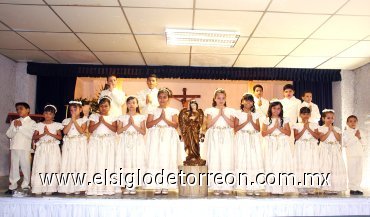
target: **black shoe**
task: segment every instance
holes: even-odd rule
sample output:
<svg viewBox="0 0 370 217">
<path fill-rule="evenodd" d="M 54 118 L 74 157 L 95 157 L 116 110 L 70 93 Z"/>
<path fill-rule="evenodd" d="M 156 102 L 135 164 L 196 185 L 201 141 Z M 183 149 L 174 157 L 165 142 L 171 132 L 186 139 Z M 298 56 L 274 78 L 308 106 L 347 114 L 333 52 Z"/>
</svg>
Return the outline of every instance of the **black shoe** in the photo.
<svg viewBox="0 0 370 217">
<path fill-rule="evenodd" d="M 363 192 L 361 191 L 356 191 L 356 194 L 359 195 L 363 195 Z"/>
<path fill-rule="evenodd" d="M 351 190 L 350 191 L 350 195 L 357 195 L 357 191 Z"/>
<path fill-rule="evenodd" d="M 4 193 L 7 195 L 13 195 L 14 191 L 14 190 L 9 189 Z"/>
</svg>

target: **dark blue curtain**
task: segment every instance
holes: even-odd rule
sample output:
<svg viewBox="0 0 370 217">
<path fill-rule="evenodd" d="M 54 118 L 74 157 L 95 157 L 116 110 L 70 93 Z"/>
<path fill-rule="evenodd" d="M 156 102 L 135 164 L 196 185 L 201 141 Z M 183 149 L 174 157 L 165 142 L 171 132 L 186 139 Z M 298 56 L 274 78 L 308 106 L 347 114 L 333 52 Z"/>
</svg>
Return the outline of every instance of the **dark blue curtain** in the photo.
<svg viewBox="0 0 370 217">
<path fill-rule="evenodd" d="M 65 117 L 65 109 L 66 109 L 65 105 L 67 105 L 70 100 L 74 98 L 74 93 L 76 82 L 76 77 L 59 77 L 41 76 L 37 76 L 36 104 L 36 114 L 43 114 L 43 109 L 45 105 L 50 103 L 56 106 L 58 110 L 56 114 L 55 121 L 61 122 Z"/>
<path fill-rule="evenodd" d="M 27 70 L 29 74 L 46 76 L 67 77 L 106 77 L 107 75 L 114 74 L 118 77 L 133 78 L 145 78 L 150 74 L 154 73 L 160 78 L 174 78 L 191 79 L 244 80 L 277 80 L 300 81 L 314 81 L 318 82 L 325 81 L 341 81 L 340 70 L 314 69 L 277 68 L 253 68 L 199 67 L 173 66 L 125 66 L 89 65 L 67 64 L 53 64 L 29 63 Z"/>
</svg>

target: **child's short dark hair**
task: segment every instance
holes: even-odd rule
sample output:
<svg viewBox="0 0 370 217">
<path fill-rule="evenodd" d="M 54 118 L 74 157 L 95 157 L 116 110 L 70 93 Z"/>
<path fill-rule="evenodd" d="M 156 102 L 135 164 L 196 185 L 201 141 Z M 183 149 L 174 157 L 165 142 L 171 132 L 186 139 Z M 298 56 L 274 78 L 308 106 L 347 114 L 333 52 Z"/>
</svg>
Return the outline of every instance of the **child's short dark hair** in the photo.
<svg viewBox="0 0 370 217">
<path fill-rule="evenodd" d="M 311 112 L 310 108 L 306 107 L 302 107 L 300 110 L 300 114 L 310 114 Z"/>
<path fill-rule="evenodd" d="M 107 82 L 110 77 L 115 77 L 116 78 L 118 77 L 114 74 L 109 74 L 108 76 L 107 74 L 106 80 L 107 78 Z"/>
<path fill-rule="evenodd" d="M 285 86 L 284 84 L 283 91 L 284 91 L 288 89 L 290 89 L 294 91 L 294 86 L 291 84 L 286 84 Z"/>
<path fill-rule="evenodd" d="M 253 92 L 254 90 L 254 93 L 257 88 L 261 88 L 263 92 L 263 86 L 259 84 L 257 84 L 253 86 Z"/>
<path fill-rule="evenodd" d="M 157 79 L 157 75 L 155 74 L 151 74 L 147 77 L 147 81 L 149 78 L 153 78 Z"/>
<path fill-rule="evenodd" d="M 303 97 L 308 93 L 312 94 L 312 91 L 308 90 L 307 90 L 302 93 L 302 97 Z"/>
<path fill-rule="evenodd" d="M 358 120 L 357 116 L 353 115 L 351 115 L 347 117 L 347 121 L 348 123 L 349 119 L 354 118 L 352 119 L 356 119 L 357 122 Z"/>
<path fill-rule="evenodd" d="M 26 109 L 30 109 L 30 107 L 28 103 L 24 102 L 17 102 L 15 105 L 15 107 L 22 106 L 26 108 Z"/>
</svg>

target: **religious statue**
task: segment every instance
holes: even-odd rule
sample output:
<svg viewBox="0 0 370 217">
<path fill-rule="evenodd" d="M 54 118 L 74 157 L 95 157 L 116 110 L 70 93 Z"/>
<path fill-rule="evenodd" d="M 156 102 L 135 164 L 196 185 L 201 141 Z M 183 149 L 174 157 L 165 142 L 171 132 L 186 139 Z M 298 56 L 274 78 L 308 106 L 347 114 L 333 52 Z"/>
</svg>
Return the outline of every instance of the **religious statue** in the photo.
<svg viewBox="0 0 370 217">
<path fill-rule="evenodd" d="M 179 125 L 181 132 L 182 138 L 184 142 L 185 146 L 185 150 L 187 154 L 186 160 L 184 162 L 184 166 L 204 166 L 207 162 L 201 158 L 200 153 L 200 147 L 199 143 L 201 138 L 201 129 L 203 124 L 204 114 L 202 109 L 198 109 L 198 104 L 195 100 L 191 100 L 189 104 L 189 108 L 183 108 L 179 115 Z"/>
</svg>

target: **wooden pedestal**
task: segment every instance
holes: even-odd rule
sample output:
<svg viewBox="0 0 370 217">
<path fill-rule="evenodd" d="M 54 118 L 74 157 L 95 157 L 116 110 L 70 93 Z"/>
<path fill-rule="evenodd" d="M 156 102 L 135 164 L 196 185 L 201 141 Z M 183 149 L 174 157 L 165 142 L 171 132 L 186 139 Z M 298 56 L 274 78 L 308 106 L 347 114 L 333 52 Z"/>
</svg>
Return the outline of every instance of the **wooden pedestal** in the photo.
<svg viewBox="0 0 370 217">
<path fill-rule="evenodd" d="M 208 170 L 207 166 L 179 166 L 179 172 L 182 171 L 184 175 L 182 177 L 182 181 L 179 176 L 179 196 L 188 197 L 204 197 L 208 196 L 207 175 Z M 201 174 L 206 174 L 202 176 Z"/>
</svg>

